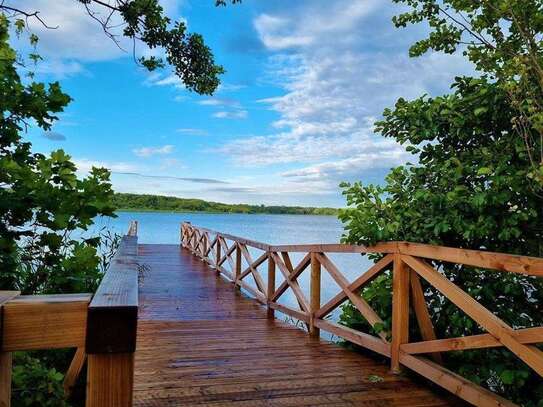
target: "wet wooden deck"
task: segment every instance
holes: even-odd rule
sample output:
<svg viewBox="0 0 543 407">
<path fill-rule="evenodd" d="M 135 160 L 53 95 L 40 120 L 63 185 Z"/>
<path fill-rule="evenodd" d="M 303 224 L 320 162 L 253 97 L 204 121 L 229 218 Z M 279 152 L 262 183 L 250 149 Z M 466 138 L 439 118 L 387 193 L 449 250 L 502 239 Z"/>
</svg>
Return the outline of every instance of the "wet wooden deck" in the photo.
<svg viewBox="0 0 543 407">
<path fill-rule="evenodd" d="M 279 320 L 270 320 L 264 307 L 241 293 L 188 251 L 176 245 L 139 245 L 139 263 L 148 266 L 140 292 L 140 315 L 135 367 L 134 406 L 141 406 L 327 406 L 440 406 L 459 405 L 451 396 L 439 394 L 408 377 L 390 374 L 388 366 L 373 358 L 356 353 L 326 341 L 312 338 L 301 330 Z M 375 375 L 385 380 L 376 383 L 371 380 Z"/>
</svg>

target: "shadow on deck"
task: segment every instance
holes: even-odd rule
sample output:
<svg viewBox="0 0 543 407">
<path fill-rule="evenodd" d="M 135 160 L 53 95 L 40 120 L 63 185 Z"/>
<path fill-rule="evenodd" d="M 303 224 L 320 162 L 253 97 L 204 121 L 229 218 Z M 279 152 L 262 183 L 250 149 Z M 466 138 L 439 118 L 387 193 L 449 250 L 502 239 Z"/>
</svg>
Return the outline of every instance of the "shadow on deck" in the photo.
<svg viewBox="0 0 543 407">
<path fill-rule="evenodd" d="M 312 338 L 301 330 L 281 321 L 268 319 L 266 308 L 234 289 L 231 283 L 217 276 L 216 271 L 177 245 L 139 245 L 138 262 L 148 266 L 140 291 L 140 306 L 135 364 L 134 406 L 143 406 L 326 406 L 437 406 L 462 405 L 452 396 L 440 394 L 406 376 L 391 374 L 389 365 L 367 356 L 353 352 L 323 340 Z M 379 382 L 372 380 L 375 376 L 382 378 Z"/>
</svg>

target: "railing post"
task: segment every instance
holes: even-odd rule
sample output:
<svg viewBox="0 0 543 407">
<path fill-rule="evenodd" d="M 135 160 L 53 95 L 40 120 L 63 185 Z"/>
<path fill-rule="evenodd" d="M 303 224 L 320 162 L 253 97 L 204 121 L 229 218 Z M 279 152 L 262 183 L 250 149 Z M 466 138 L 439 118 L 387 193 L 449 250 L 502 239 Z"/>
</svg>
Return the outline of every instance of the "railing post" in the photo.
<svg viewBox="0 0 543 407">
<path fill-rule="evenodd" d="M 205 263 L 207 260 L 207 254 L 206 256 L 207 249 L 207 234 L 204 234 L 203 240 L 202 243 L 203 248 L 202 255 L 202 259 Z"/>
<path fill-rule="evenodd" d="M 392 326 L 391 361 L 391 371 L 395 373 L 400 373 L 400 364 L 399 360 L 400 354 L 400 346 L 409 341 L 409 315 L 410 269 L 403 261 L 400 254 L 396 253 L 394 256 L 393 269 Z"/>
<path fill-rule="evenodd" d="M 270 307 L 270 303 L 275 292 L 275 277 L 276 267 L 275 262 L 272 257 L 270 252 L 268 254 L 268 271 L 267 294 L 267 298 L 268 306 L 267 313 L 269 318 L 274 319 L 275 317 L 275 311 Z"/>
<path fill-rule="evenodd" d="M 315 326 L 314 321 L 314 316 L 316 311 L 320 308 L 321 292 L 321 266 L 320 262 L 317 257 L 317 253 L 311 253 L 311 265 L 310 288 L 310 309 L 311 313 L 310 318 L 310 335 L 313 337 L 320 337 L 320 329 Z"/>
<path fill-rule="evenodd" d="M 12 352 L 0 352 L 0 407 L 9 407 L 11 399 L 11 388 L 12 366 Z M 0 311 L 1 313 L 1 306 Z"/>
<path fill-rule="evenodd" d="M 242 256 L 241 248 L 239 243 L 236 242 L 236 256 L 235 267 L 234 278 L 234 282 L 237 287 L 239 279 L 239 278 L 241 274 Z"/>
<path fill-rule="evenodd" d="M 86 407 L 132 407 L 134 372 L 134 354 L 136 347 L 138 308 L 138 279 L 137 254 L 137 236 L 130 237 L 124 236 L 118 251 L 88 307 L 86 336 L 85 347 L 88 355 L 87 378 L 87 392 Z"/>
<path fill-rule="evenodd" d="M 217 239 L 215 248 L 216 250 L 216 255 L 215 268 L 218 274 L 219 272 L 220 274 L 220 267 L 219 263 L 221 259 L 221 250 L 220 237 L 217 233 L 216 237 Z"/>
</svg>

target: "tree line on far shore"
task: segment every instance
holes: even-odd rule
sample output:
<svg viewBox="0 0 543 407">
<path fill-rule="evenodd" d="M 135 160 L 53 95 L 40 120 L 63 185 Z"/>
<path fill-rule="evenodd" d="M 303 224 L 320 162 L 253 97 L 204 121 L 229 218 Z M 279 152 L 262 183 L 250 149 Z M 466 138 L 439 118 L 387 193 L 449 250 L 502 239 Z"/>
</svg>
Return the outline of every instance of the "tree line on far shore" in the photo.
<svg viewBox="0 0 543 407">
<path fill-rule="evenodd" d="M 240 204 L 230 204 L 194 199 L 181 198 L 169 196 L 150 195 L 144 194 L 115 193 L 113 199 L 113 204 L 118 210 L 141 211 L 160 211 L 183 212 L 237 213 L 254 214 L 284 214 L 307 215 L 337 215 L 338 210 L 334 208 L 300 207 L 301 206 L 275 206 Z"/>
</svg>

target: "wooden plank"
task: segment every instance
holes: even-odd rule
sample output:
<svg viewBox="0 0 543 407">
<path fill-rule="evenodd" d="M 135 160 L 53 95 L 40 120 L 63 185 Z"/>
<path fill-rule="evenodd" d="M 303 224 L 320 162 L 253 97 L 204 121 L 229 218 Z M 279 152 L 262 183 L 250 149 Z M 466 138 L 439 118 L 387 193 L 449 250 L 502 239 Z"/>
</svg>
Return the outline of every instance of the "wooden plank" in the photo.
<svg viewBox="0 0 543 407">
<path fill-rule="evenodd" d="M 103 353 L 129 353 L 135 351 L 138 307 L 138 275 L 137 252 L 137 237 L 123 236 L 118 250 L 102 280 L 88 308 L 87 329 L 87 335 L 85 347 L 88 354 Z"/>
<path fill-rule="evenodd" d="M 383 321 L 368 303 L 359 295 L 353 292 L 348 289 L 349 282 L 331 261 L 328 257 L 323 254 L 316 254 L 316 255 L 321 263 L 340 287 L 361 314 L 373 328 L 377 324 L 383 324 Z M 381 331 L 378 335 L 383 341 L 387 342 L 388 331 Z"/>
<path fill-rule="evenodd" d="M 507 254 L 455 248 L 406 242 L 398 242 L 398 247 L 401 254 L 467 265 L 477 267 L 543 277 L 543 258 Z"/>
<path fill-rule="evenodd" d="M 267 257 L 268 262 L 267 273 L 268 278 L 267 291 L 268 308 L 267 317 L 273 319 L 275 316 L 274 310 L 269 306 L 275 290 L 276 268 L 275 263 L 272 257 L 269 253 L 265 253 Z"/>
<path fill-rule="evenodd" d="M 279 287 L 275 292 L 272 298 L 273 301 L 277 300 L 289 287 L 289 281 L 294 280 L 300 276 L 310 263 L 311 253 L 307 253 L 297 266 L 293 270 L 289 275 L 289 278 L 282 282 Z M 282 253 L 283 258 L 288 258 L 288 253 L 284 252 L 285 254 Z M 287 269 L 289 265 L 286 262 Z"/>
<path fill-rule="evenodd" d="M 12 360 L 12 352 L 0 352 L 0 407 L 10 407 L 11 403 Z"/>
<path fill-rule="evenodd" d="M 445 394 L 436 393 L 408 376 L 390 375 L 389 367 L 365 352 L 354 352 L 322 339 L 318 340 L 297 329 L 289 322 L 283 322 L 285 315 L 276 310 L 277 320 L 267 318 L 267 310 L 251 298 L 232 289 L 232 284 L 207 272 L 209 268 L 205 263 L 195 261 L 188 251 L 179 251 L 175 245 L 140 245 L 140 261 L 152 267 L 153 271 L 141 288 L 142 309 L 140 313 L 134 395 L 134 407 L 173 405 L 188 406 L 284 407 L 288 406 L 307 407 L 333 407 L 385 405 L 391 407 L 444 407 L 450 405 Z M 345 328 L 339 326 L 339 336 L 354 340 L 367 338 L 362 334 Z M 368 335 L 368 342 L 385 354 L 390 345 Z M 293 318 L 308 319 L 308 314 L 286 309 Z M 383 381 L 373 382 L 372 376 L 381 377 Z"/>
<path fill-rule="evenodd" d="M 87 357 L 86 353 L 84 348 L 77 348 L 76 352 L 65 375 L 63 384 L 64 392 L 67 399 L 69 397 L 82 369 Z"/>
<path fill-rule="evenodd" d="M 310 317 L 308 313 L 303 311 L 298 311 L 278 303 L 269 303 L 269 307 L 273 309 L 281 312 L 294 318 L 304 322 L 309 323 L 310 321 Z"/>
<path fill-rule="evenodd" d="M 18 291 L 0 291 L 0 407 L 10 407 L 11 403 L 11 389 L 12 367 L 12 353 L 2 351 L 3 333 L 3 304 L 18 296 L 21 293 Z"/>
<path fill-rule="evenodd" d="M 359 245 L 335 244 L 305 244 L 283 245 L 276 245 L 270 246 L 269 250 L 276 252 L 294 252 L 323 253 L 398 253 L 397 242 L 382 242 L 370 247 Z"/>
<path fill-rule="evenodd" d="M 204 232 L 208 232 L 212 234 L 218 234 L 225 238 L 233 241 L 239 243 L 247 245 L 253 247 L 258 248 L 265 251 L 268 251 L 270 247 L 268 244 L 252 240 L 237 236 L 229 234 L 222 233 L 211 229 L 200 227 L 196 227 L 191 225 L 191 227 L 200 231 Z"/>
<path fill-rule="evenodd" d="M 319 328 L 360 346 L 385 356 L 390 357 L 390 344 L 382 341 L 381 338 L 346 327 L 337 323 L 316 318 L 315 323 Z"/>
<path fill-rule="evenodd" d="M 437 339 L 426 302 L 419 276 L 414 272 L 410 272 L 410 281 L 412 296 L 412 302 L 421 335 L 424 341 L 432 341 Z M 441 356 L 438 352 L 434 352 L 430 355 L 435 362 L 442 364 L 442 360 Z"/>
<path fill-rule="evenodd" d="M 252 258 L 245 245 L 240 245 L 241 251 L 246 260 L 248 264 L 248 269 L 252 270 L 252 274 L 256 285 L 257 285 L 258 290 L 264 294 L 266 293 L 266 287 L 264 282 L 260 274 L 257 269 L 258 266 L 258 262 L 254 262 Z M 264 254 L 259 257 L 260 263 L 261 264 L 267 256 Z M 254 266 L 255 263 L 257 266 Z"/>
<path fill-rule="evenodd" d="M 316 311 L 320 308 L 321 296 L 321 264 L 320 260 L 321 256 L 317 253 L 311 253 L 311 264 L 310 287 L 310 335 L 314 337 L 320 337 L 320 329 L 315 325 L 314 321 L 315 317 L 314 316 Z"/>
<path fill-rule="evenodd" d="M 86 407 L 132 407 L 133 387 L 134 353 L 117 353 L 115 354 L 96 354 L 88 355 L 88 369 Z"/>
<path fill-rule="evenodd" d="M 241 246 L 239 243 L 235 243 L 236 249 L 236 256 L 235 263 L 233 271 L 234 271 L 234 283 L 238 283 L 240 277 L 242 265 L 242 257 Z"/>
<path fill-rule="evenodd" d="M 253 295 L 256 300 L 265 305 L 267 304 L 267 300 L 264 294 L 259 291 L 243 281 L 238 279 L 236 283 L 235 284 L 240 287 L 244 289 Z"/>
<path fill-rule="evenodd" d="M 402 259 L 414 270 L 421 276 L 485 329 L 541 376 L 543 376 L 543 352 L 536 348 L 535 346 L 522 344 L 514 337 L 514 330 L 510 327 L 502 320 L 493 314 L 483 306 L 440 273 L 422 261 L 412 257 L 402 255 Z"/>
<path fill-rule="evenodd" d="M 388 254 L 376 263 L 363 274 L 347 286 L 348 291 L 351 291 L 358 295 L 358 291 L 377 277 L 383 270 L 387 266 L 393 261 L 393 254 Z M 316 315 L 317 318 L 323 318 L 344 302 L 349 297 L 343 289 L 342 291 L 320 308 Z"/>
<path fill-rule="evenodd" d="M 248 267 L 241 273 L 240 278 L 241 279 L 245 278 L 248 275 L 255 269 L 268 259 L 268 253 L 264 253 L 256 259 L 254 262 L 250 263 Z"/>
<path fill-rule="evenodd" d="M 420 341 L 401 345 L 401 351 L 410 354 L 422 354 L 436 352 L 457 351 L 462 350 L 500 347 L 504 345 L 493 336 L 489 334 L 481 334 L 470 336 Z M 513 337 L 522 344 L 530 344 L 543 343 L 543 327 L 535 327 L 516 330 L 513 331 Z"/>
<path fill-rule="evenodd" d="M 400 362 L 407 367 L 449 391 L 459 397 L 467 401 L 476 406 L 495 407 L 519 407 L 513 403 L 477 385 L 441 366 L 429 360 L 409 355 L 402 352 L 400 354 Z"/>
<path fill-rule="evenodd" d="M 225 253 L 223 259 L 222 258 L 219 262 L 219 266 L 223 264 L 224 260 L 228 260 L 228 262 L 231 268 L 233 275 L 235 275 L 235 270 L 236 266 L 234 262 L 230 256 L 237 248 L 237 244 L 235 243 L 230 247 L 229 248 L 224 238 L 223 239 L 222 235 L 219 241 L 221 246 L 222 246 Z"/>
<path fill-rule="evenodd" d="M 2 351 L 7 352 L 23 350 L 49 349 L 84 346 L 85 340 L 87 317 L 87 309 L 91 299 L 91 294 L 67 294 L 65 295 L 53 295 L 19 296 L 3 305 L 3 326 Z"/>
<path fill-rule="evenodd" d="M 292 290 L 300 304 L 302 311 L 309 313 L 310 311 L 309 305 L 306 298 L 297 281 L 294 279 L 291 280 L 290 275 L 291 274 L 287 267 L 277 254 L 273 252 L 271 254 L 277 266 L 287 281 Z"/>
<path fill-rule="evenodd" d="M 392 317 L 391 365 L 391 370 L 395 373 L 400 373 L 400 362 L 399 358 L 401 345 L 409 341 L 409 287 L 410 277 L 409 279 L 410 270 L 402 260 L 401 254 L 394 254 L 393 281 Z"/>
<path fill-rule="evenodd" d="M 216 235 L 216 244 L 215 263 L 215 270 L 220 273 L 220 267 L 221 251 L 220 236 L 218 235 Z"/>
</svg>

